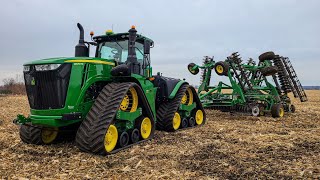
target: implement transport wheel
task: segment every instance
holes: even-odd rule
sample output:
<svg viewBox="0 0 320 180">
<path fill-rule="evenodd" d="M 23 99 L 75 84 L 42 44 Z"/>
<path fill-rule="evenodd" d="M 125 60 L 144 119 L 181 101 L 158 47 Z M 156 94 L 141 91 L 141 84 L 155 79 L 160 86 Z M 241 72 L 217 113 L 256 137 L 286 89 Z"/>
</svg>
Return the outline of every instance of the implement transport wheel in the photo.
<svg viewBox="0 0 320 180">
<path fill-rule="evenodd" d="M 204 120 L 204 115 L 203 111 L 199 109 L 199 110 L 196 111 L 195 116 L 195 121 L 197 125 L 199 125 L 203 124 Z"/>
<path fill-rule="evenodd" d="M 188 65 L 188 69 L 191 74 L 195 75 L 199 73 L 199 68 L 198 67 L 194 68 L 194 67 L 198 65 L 195 65 L 197 64 L 191 63 Z"/>
<path fill-rule="evenodd" d="M 118 131 L 116 126 L 112 124 L 113 125 L 110 125 L 108 129 L 106 135 L 105 133 L 104 144 L 106 152 L 110 152 L 113 151 L 116 146 L 118 139 Z"/>
<path fill-rule="evenodd" d="M 251 108 L 251 112 L 252 116 L 255 116 L 256 117 L 260 115 L 260 108 L 258 106 L 254 106 Z"/>
<path fill-rule="evenodd" d="M 282 104 L 274 104 L 271 108 L 271 113 L 272 117 L 276 118 L 278 117 L 282 117 L 284 116 L 284 112 L 285 112 Z"/>
<path fill-rule="evenodd" d="M 181 100 L 181 104 L 187 105 L 191 105 L 193 102 L 193 94 L 191 89 L 189 87 L 184 94 Z"/>
<path fill-rule="evenodd" d="M 57 140 L 58 134 L 58 128 L 54 127 L 42 127 L 26 125 L 22 125 L 21 124 L 19 133 L 22 141 L 29 144 L 34 144 L 38 145 L 43 144 L 50 144 Z"/>
<path fill-rule="evenodd" d="M 275 56 L 274 52 L 270 51 L 271 52 L 266 52 L 262 54 L 259 56 L 259 60 L 262 62 L 266 60 L 272 60 L 276 57 Z"/>
<path fill-rule="evenodd" d="M 271 67 L 267 67 L 260 69 L 261 74 L 265 76 L 270 76 L 276 74 L 278 72 L 278 68 L 275 66 L 269 66 Z"/>
<path fill-rule="evenodd" d="M 228 64 L 222 61 L 219 62 L 217 62 L 214 67 L 215 71 L 218 75 L 223 76 L 223 75 L 226 76 L 228 75 L 228 72 L 229 66 L 227 65 Z"/>
<path fill-rule="evenodd" d="M 120 147 L 124 147 L 128 145 L 130 140 L 129 134 L 125 131 L 121 133 L 119 140 L 119 145 Z"/>
<path fill-rule="evenodd" d="M 264 110 L 265 110 L 264 106 L 260 105 L 262 106 L 259 106 L 259 116 L 265 116 L 265 114 Z"/>
</svg>

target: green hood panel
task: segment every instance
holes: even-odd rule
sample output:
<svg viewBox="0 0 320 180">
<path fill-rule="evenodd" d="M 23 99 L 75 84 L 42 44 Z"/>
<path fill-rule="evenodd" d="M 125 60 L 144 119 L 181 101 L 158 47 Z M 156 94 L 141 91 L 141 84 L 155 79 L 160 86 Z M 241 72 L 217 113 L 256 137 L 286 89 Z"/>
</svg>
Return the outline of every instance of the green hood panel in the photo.
<svg viewBox="0 0 320 180">
<path fill-rule="evenodd" d="M 91 60 L 93 61 L 92 63 L 102 64 L 106 64 L 102 62 L 104 62 L 108 63 L 110 65 L 115 64 L 115 62 L 114 60 L 110 60 L 101 58 L 83 57 L 56 57 L 58 58 L 54 58 L 42 59 L 33 61 L 23 64 L 24 66 L 27 65 L 31 65 L 48 64 L 59 64 L 68 63 L 79 62 L 75 60 L 77 60 L 85 62 L 90 62 Z M 89 61 L 84 61 L 87 60 Z"/>
</svg>

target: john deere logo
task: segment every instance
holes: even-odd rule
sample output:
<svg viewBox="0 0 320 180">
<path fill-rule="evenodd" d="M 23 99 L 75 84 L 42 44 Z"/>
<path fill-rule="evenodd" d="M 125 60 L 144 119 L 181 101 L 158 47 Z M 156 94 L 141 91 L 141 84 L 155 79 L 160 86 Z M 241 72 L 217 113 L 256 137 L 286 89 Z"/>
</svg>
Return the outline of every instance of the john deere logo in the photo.
<svg viewBox="0 0 320 180">
<path fill-rule="evenodd" d="M 35 85 L 35 83 L 36 83 L 34 78 L 32 78 L 31 83 L 31 85 Z"/>
</svg>

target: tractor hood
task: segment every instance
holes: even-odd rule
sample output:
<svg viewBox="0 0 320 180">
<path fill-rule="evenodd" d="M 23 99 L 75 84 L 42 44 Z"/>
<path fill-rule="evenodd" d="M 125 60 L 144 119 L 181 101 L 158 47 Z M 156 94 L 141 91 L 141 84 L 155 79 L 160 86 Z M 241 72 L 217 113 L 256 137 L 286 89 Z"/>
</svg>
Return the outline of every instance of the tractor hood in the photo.
<svg viewBox="0 0 320 180">
<path fill-rule="evenodd" d="M 55 64 L 72 63 L 87 63 L 102 64 L 115 66 L 116 64 L 117 63 L 113 60 L 106 59 L 100 58 L 81 57 L 56 57 L 58 58 L 54 58 L 42 59 L 33 61 L 25 63 L 24 66 L 31 65 L 49 64 Z"/>
</svg>

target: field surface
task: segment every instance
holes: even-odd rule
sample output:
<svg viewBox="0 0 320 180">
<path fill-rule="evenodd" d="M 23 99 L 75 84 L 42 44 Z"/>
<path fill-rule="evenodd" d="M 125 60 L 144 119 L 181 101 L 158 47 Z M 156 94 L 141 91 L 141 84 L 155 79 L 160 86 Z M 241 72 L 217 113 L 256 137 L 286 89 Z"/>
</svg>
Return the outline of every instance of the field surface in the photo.
<svg viewBox="0 0 320 180">
<path fill-rule="evenodd" d="M 28 145 L 21 142 L 19 137 L 18 127 L 11 122 L 19 112 L 27 116 L 29 109 L 26 96 L 18 96 L 0 97 L 0 179 L 95 179 L 100 178 L 123 179 L 153 179 L 157 178 L 166 179 L 209 179 L 213 178 L 224 179 L 260 179 L 271 178 L 275 179 L 320 178 L 320 91 L 307 91 L 309 101 L 305 103 L 300 103 L 294 98 L 297 110 L 295 114 L 287 114 L 283 119 L 274 119 L 270 117 L 253 117 L 210 110 L 207 110 L 207 124 L 199 128 L 191 129 L 174 133 L 157 132 L 152 140 L 112 155 L 105 157 L 80 152 L 73 142 L 63 142 L 58 144 L 43 146 Z"/>
</svg>

